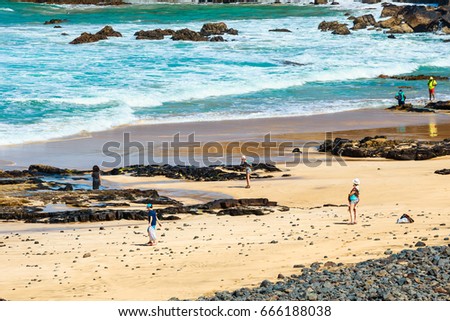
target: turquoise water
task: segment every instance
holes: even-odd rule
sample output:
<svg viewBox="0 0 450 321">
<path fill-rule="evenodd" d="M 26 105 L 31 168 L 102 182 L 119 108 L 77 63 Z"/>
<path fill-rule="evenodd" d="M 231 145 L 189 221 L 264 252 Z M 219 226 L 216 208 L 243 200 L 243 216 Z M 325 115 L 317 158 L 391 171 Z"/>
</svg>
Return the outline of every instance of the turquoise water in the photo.
<svg viewBox="0 0 450 321">
<path fill-rule="evenodd" d="M 317 114 L 362 108 L 384 108 L 394 103 L 393 97 L 399 86 L 411 86 L 405 90 L 408 100 L 416 104 L 423 104 L 427 97 L 426 83 L 376 79 L 379 74 L 424 74 L 449 75 L 450 61 L 447 56 L 449 44 L 442 42 L 444 36 L 437 34 L 398 35 L 394 41 L 381 32 L 362 30 L 345 37 L 321 32 L 316 28 L 322 20 L 346 21 L 345 12 L 357 15 L 369 12 L 379 19 L 380 5 L 367 6 L 344 1 L 341 6 L 318 7 L 314 6 L 214 5 L 167 5 L 155 4 L 112 7 L 46 5 L 0 1 L 0 145 L 13 144 L 61 137 L 87 131 L 98 131 L 125 124 L 174 122 Z M 135 40 L 135 31 L 163 28 L 199 30 L 203 23 L 222 21 L 241 32 L 238 36 L 226 36 L 228 42 L 220 43 L 175 42 L 167 38 L 160 41 Z M 83 32 L 96 32 L 106 25 L 110 25 L 124 36 L 91 44 L 73 45 L 67 44 Z M 450 84 L 441 81 L 437 89 L 438 99 L 450 99 Z M 53 18 L 67 19 L 60 30 L 42 23 Z M 275 33 L 267 31 L 274 28 L 289 28 L 293 33 Z"/>
</svg>

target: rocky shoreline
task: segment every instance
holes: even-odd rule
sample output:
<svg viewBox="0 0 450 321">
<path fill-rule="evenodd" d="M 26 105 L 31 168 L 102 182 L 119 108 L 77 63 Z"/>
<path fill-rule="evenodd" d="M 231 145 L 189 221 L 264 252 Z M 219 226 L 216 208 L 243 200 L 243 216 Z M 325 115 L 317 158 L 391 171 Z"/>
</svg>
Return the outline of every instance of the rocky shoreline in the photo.
<svg viewBox="0 0 450 321">
<path fill-rule="evenodd" d="M 450 139 L 445 139 L 442 141 L 428 141 L 406 140 L 392 140 L 388 139 L 384 136 L 377 136 L 373 137 L 366 137 L 360 140 L 354 140 L 337 138 L 333 141 L 327 140 L 318 147 L 318 152 L 330 152 L 334 155 L 361 158 L 369 158 L 378 157 L 397 160 L 425 160 L 443 156 L 450 155 Z"/>
<path fill-rule="evenodd" d="M 301 271 L 300 275 L 293 275 L 286 277 L 280 274 L 276 283 L 265 280 L 256 288 L 242 288 L 231 292 L 227 291 L 217 292 L 211 297 L 198 297 L 199 301 L 362 301 L 450 301 L 450 246 L 444 246 L 424 247 L 426 243 L 422 242 L 417 250 L 403 250 L 386 258 L 364 261 L 354 265 L 346 266 L 341 263 L 337 264 L 331 261 L 324 263 L 315 262 L 309 267 L 297 266 Z M 392 253 L 386 250 L 385 254 Z"/>
<path fill-rule="evenodd" d="M 86 184 L 82 187 L 66 182 L 68 178 L 75 181 L 85 182 L 89 180 L 90 172 L 62 169 L 45 165 L 31 165 L 28 170 L 20 171 L 0 171 L 0 188 L 3 192 L 0 198 L 0 220 L 20 220 L 29 223 L 60 223 L 110 221 L 123 219 L 140 220 L 145 220 L 147 216 L 144 209 L 145 204 L 151 203 L 158 206 L 156 210 L 161 220 L 176 220 L 180 218 L 173 214 L 207 214 L 236 216 L 243 215 L 268 215 L 276 210 L 288 212 L 289 208 L 281 206 L 264 198 L 236 199 L 223 199 L 203 204 L 185 206 L 180 202 L 168 197 L 159 195 L 158 191 L 150 189 L 146 190 L 131 189 L 115 190 L 90 190 L 90 185 Z M 244 180 L 246 175 L 238 172 L 244 169 L 238 165 L 207 167 L 161 165 L 135 166 L 123 168 L 116 168 L 102 175 L 127 175 L 143 177 L 163 176 L 174 179 L 182 179 L 198 181 L 211 181 Z M 261 163 L 254 166 L 254 170 L 276 172 L 281 170 L 273 165 Z M 260 176 L 256 173 L 252 173 L 253 178 L 267 178 L 273 176 Z"/>
<path fill-rule="evenodd" d="M 422 5 L 411 5 L 399 6 L 389 3 L 384 3 L 380 18 L 389 18 L 377 22 L 375 18 L 372 14 L 368 14 L 357 17 L 352 16 L 348 13 L 348 20 L 352 21 L 353 25 L 350 29 L 347 23 L 343 23 L 336 21 L 328 22 L 324 21 L 319 24 L 318 29 L 322 31 L 332 31 L 333 34 L 342 35 L 350 35 L 350 30 L 355 31 L 368 28 L 371 30 L 384 31 L 391 34 L 430 32 L 440 32 L 444 34 L 450 34 L 450 6 L 429 7 Z"/>
</svg>

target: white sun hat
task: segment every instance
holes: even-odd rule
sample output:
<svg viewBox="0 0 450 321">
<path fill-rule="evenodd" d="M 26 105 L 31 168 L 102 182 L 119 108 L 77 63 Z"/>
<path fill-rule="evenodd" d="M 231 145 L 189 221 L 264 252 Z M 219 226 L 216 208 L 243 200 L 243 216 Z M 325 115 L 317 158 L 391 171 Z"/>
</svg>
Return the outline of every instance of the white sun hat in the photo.
<svg viewBox="0 0 450 321">
<path fill-rule="evenodd" d="M 358 185 L 360 184 L 360 180 L 357 178 L 356 177 L 353 181 L 353 184 Z"/>
</svg>

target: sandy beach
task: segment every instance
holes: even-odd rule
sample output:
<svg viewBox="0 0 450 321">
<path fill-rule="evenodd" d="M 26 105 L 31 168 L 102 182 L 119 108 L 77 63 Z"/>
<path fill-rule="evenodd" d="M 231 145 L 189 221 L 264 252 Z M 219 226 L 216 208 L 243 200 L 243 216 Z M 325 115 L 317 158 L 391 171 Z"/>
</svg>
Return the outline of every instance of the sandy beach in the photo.
<svg viewBox="0 0 450 321">
<path fill-rule="evenodd" d="M 163 226 L 158 231 L 160 243 L 155 247 L 146 246 L 146 223 L 142 221 L 119 221 L 95 223 L 51 224 L 27 224 L 19 222 L 2 222 L 0 226 L 0 242 L 3 262 L 0 268 L 1 297 L 11 300 L 166 300 L 171 298 L 192 299 L 218 291 L 257 286 L 265 279 L 275 281 L 279 274 L 288 275 L 301 273 L 301 267 L 317 262 L 331 262 L 350 264 L 368 259 L 386 256 L 389 251 L 396 252 L 406 248 L 414 248 L 418 240 L 430 245 L 448 245 L 450 221 L 448 207 L 448 176 L 434 174 L 435 170 L 449 167 L 450 156 L 426 161 L 396 161 L 381 159 L 344 159 L 345 163 L 334 161 L 314 168 L 303 164 L 291 168 L 279 163 L 282 172 L 274 174 L 274 178 L 254 180 L 250 189 L 244 189 L 244 181 L 200 182 L 155 178 L 132 177 L 123 175 L 104 177 L 104 186 L 126 188 L 156 189 L 160 194 L 175 198 L 185 204 L 195 204 L 219 198 L 241 198 L 264 197 L 291 208 L 286 212 L 276 211 L 264 216 L 251 216 L 181 215 L 181 221 L 162 221 Z M 361 179 L 361 201 L 358 207 L 358 224 L 348 226 L 347 195 L 354 177 Z M 420 133 L 418 137 L 427 138 L 429 115 L 394 114 L 386 123 L 394 122 L 397 116 L 406 124 L 410 121 Z M 297 127 L 273 128 L 282 138 L 301 139 L 314 139 L 316 131 L 301 134 Z M 396 220 L 404 213 L 408 213 L 416 221 L 411 224 L 396 224 Z M 247 138 L 269 129 L 256 126 L 246 130 Z M 355 132 L 349 131 L 340 134 L 364 136 L 360 127 Z M 446 115 L 433 115 L 437 122 L 448 120 Z M 311 157 L 322 160 L 323 154 L 312 152 Z M 367 132 L 390 133 L 388 129 Z M 337 121 L 334 130 L 342 129 Z M 286 121 L 292 126 L 293 119 Z M 446 124 L 437 128 L 448 128 Z M 289 173 L 291 177 L 280 177 Z"/>
</svg>

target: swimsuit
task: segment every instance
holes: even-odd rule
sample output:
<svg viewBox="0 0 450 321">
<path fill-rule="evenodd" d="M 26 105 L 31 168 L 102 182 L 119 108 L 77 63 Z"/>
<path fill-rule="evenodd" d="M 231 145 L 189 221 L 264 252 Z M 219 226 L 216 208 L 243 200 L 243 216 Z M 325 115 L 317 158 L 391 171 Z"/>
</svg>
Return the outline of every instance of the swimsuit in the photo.
<svg viewBox="0 0 450 321">
<path fill-rule="evenodd" d="M 359 201 L 358 197 L 354 194 L 352 194 L 349 198 L 350 203 L 351 203 L 355 204 L 359 202 Z"/>
</svg>

